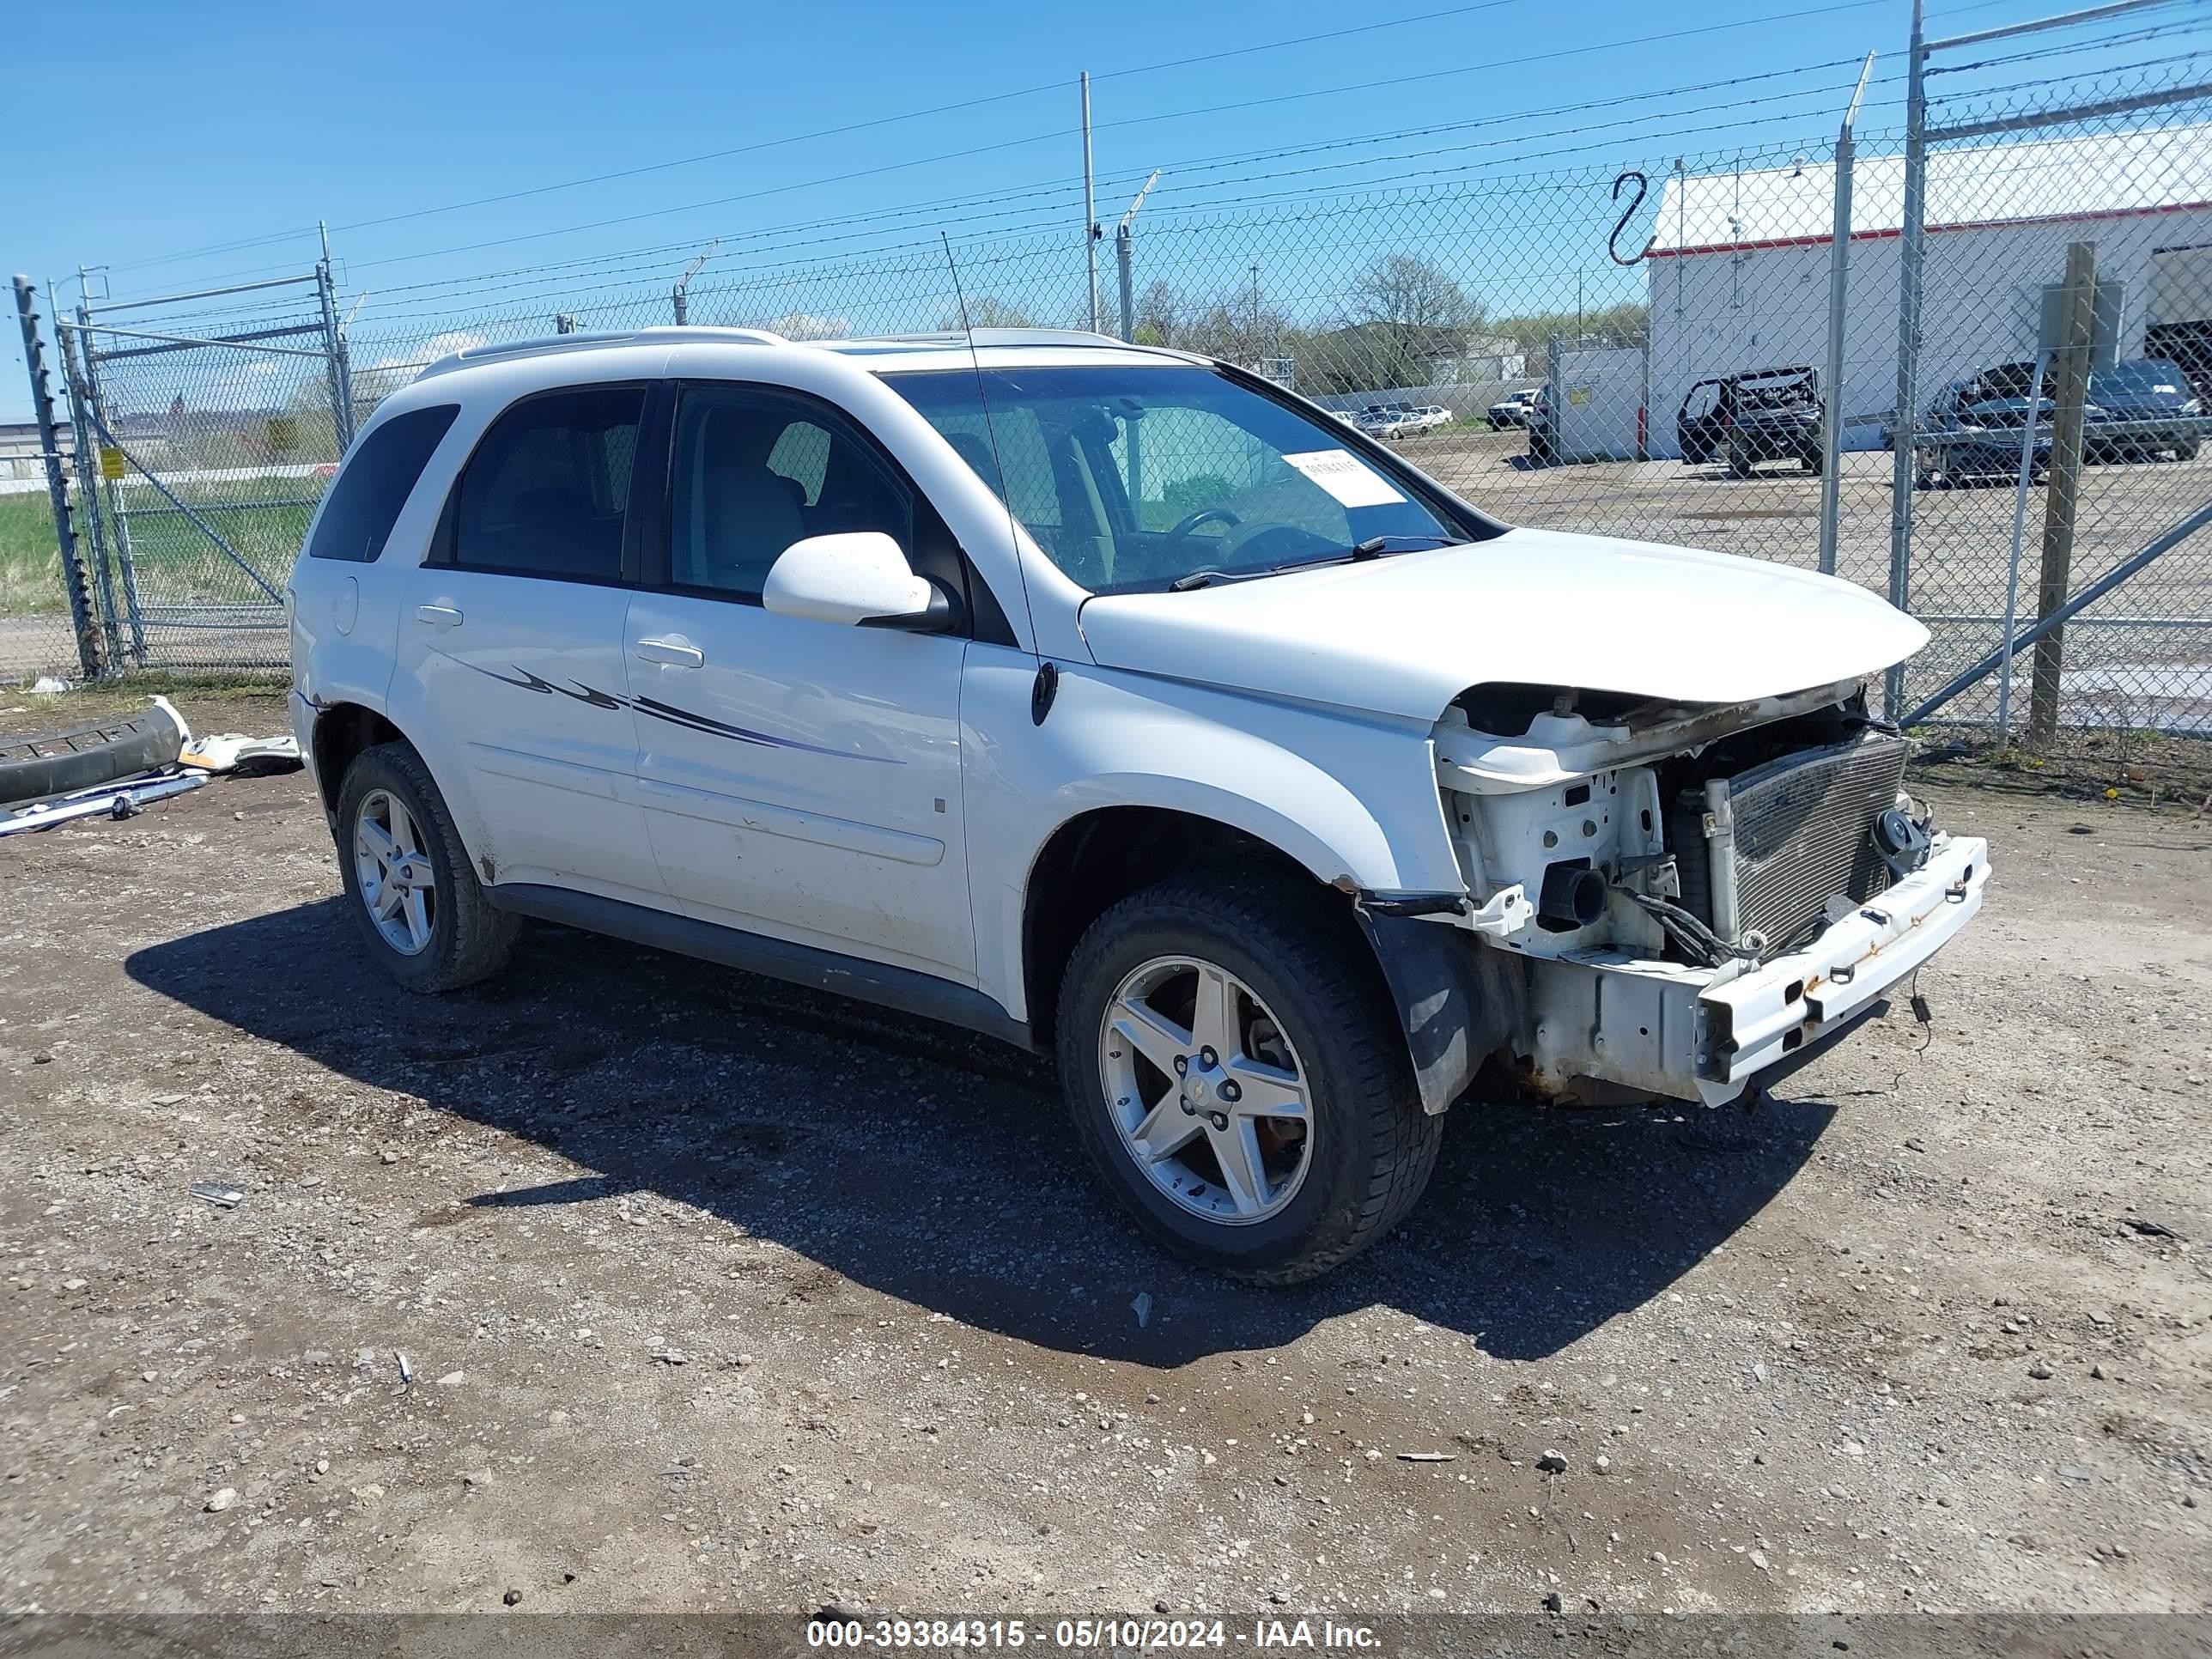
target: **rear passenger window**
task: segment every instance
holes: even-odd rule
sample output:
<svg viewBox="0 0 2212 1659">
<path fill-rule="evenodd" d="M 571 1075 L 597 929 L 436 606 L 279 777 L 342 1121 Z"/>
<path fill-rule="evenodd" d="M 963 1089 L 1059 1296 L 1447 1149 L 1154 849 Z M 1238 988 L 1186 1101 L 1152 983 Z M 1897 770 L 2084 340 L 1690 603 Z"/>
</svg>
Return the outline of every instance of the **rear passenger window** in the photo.
<svg viewBox="0 0 2212 1659">
<path fill-rule="evenodd" d="M 623 526 L 645 392 L 640 386 L 581 387 L 532 397 L 506 411 L 488 429 L 462 476 L 454 520 L 452 562 L 514 574 L 613 581 L 622 575 Z"/>
<path fill-rule="evenodd" d="M 333 484 L 308 549 L 309 557 L 359 562 L 375 562 L 428 459 L 459 414 L 459 404 L 441 404 L 407 412 L 386 420 L 365 437 Z"/>
</svg>

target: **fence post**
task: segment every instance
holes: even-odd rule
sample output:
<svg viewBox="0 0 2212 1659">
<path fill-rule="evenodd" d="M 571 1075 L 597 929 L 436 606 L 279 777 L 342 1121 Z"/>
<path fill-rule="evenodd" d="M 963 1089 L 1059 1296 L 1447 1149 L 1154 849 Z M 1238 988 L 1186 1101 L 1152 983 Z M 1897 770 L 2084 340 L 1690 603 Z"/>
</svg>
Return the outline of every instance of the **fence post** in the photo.
<svg viewBox="0 0 2212 1659">
<path fill-rule="evenodd" d="M 34 287 L 27 276 L 17 274 L 13 280 L 36 428 L 44 461 L 51 507 L 55 526 L 61 573 L 71 616 L 81 671 L 87 679 L 98 677 L 100 665 L 98 639 L 60 457 L 50 379 L 36 307 Z"/>
<path fill-rule="evenodd" d="M 1911 597 L 1911 550 L 1917 468 L 1917 373 L 1921 339 L 1921 293 L 1924 258 L 1924 205 L 1926 148 L 1924 0 L 1914 0 L 1910 43 L 1905 158 L 1901 210 L 1898 356 L 1894 412 L 1888 600 L 1899 610 L 1909 610 Z M 1904 666 L 1893 665 L 1885 676 L 1885 714 L 1894 719 L 1904 704 Z"/>
<path fill-rule="evenodd" d="M 350 447 L 354 431 L 351 393 L 343 341 L 338 321 L 326 239 L 324 257 L 315 268 L 315 279 L 324 332 L 326 359 L 326 374 L 332 412 L 334 434 L 340 459 Z"/>
<path fill-rule="evenodd" d="M 134 661 L 143 667 L 147 658 L 143 617 L 136 580 L 135 554 L 128 519 L 125 512 L 120 477 L 108 477 L 104 453 L 113 445 L 101 439 L 94 459 L 103 462 L 96 470 L 101 480 L 107 523 L 113 534 L 113 557 L 120 578 L 124 606 L 131 636 Z M 76 308 L 77 343 L 84 372 L 86 412 L 95 439 L 113 429 L 98 373 L 99 354 L 94 344 L 91 307 L 82 301 Z"/>
<path fill-rule="evenodd" d="M 89 550 L 93 592 L 97 602 L 109 670 L 113 672 L 128 661 L 122 641 L 112 562 L 108 556 L 102 520 L 97 446 L 88 414 L 81 355 L 86 337 L 58 327 L 58 344 L 68 392 L 73 439 L 73 463 L 77 485 L 77 501 L 82 506 L 82 537 Z M 139 638 L 137 656 L 143 658 L 143 638 Z"/>
<path fill-rule="evenodd" d="M 1818 567 L 1823 574 L 1836 574 L 1839 530 L 1844 343 L 1855 164 L 1854 120 L 1874 65 L 1875 53 L 1869 52 L 1852 99 L 1841 122 L 1834 155 L 1833 202 L 1827 346 L 1822 425 L 1823 460 Z"/>
<path fill-rule="evenodd" d="M 1134 342 L 1132 234 L 1126 220 L 1116 230 L 1115 246 L 1121 330 L 1121 337 L 1127 342 Z"/>
<path fill-rule="evenodd" d="M 2094 322 L 2097 252 L 2094 242 L 2069 243 L 2066 261 L 2064 300 L 2066 330 L 2063 347 L 2053 354 L 2055 414 L 2038 596 L 2038 620 L 2048 619 L 2066 602 L 2069 586 L 2087 393 Z M 2063 657 L 2063 628 L 2053 625 L 2036 643 L 2032 673 L 2029 732 L 2030 740 L 2046 742 L 2055 737 Z M 2039 386 L 2031 386 L 2027 392 L 2031 420 L 2039 397 Z"/>
</svg>

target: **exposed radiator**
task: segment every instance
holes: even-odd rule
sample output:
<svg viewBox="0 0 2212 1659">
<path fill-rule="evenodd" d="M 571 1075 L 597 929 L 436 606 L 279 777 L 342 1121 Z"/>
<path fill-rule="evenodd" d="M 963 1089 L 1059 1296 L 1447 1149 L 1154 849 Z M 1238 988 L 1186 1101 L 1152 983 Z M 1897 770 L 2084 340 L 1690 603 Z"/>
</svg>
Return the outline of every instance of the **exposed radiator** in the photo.
<svg viewBox="0 0 2212 1659">
<path fill-rule="evenodd" d="M 1863 902 L 1887 888 L 1890 875 L 1870 836 L 1874 818 L 1897 801 L 1906 757 L 1906 742 L 1899 736 L 1871 729 L 1843 744 L 1791 754 L 1681 796 L 1669 817 L 1684 902 L 1727 939 L 1742 943 L 1754 932 L 1771 947 L 1790 943 L 1821 915 L 1830 898 L 1841 894 Z"/>
</svg>

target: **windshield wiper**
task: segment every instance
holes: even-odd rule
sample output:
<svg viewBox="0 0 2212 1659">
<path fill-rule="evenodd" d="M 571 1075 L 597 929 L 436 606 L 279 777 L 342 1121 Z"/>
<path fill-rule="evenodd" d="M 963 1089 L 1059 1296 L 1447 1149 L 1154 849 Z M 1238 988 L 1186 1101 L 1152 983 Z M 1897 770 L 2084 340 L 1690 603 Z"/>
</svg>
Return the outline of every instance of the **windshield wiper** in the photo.
<svg viewBox="0 0 2212 1659">
<path fill-rule="evenodd" d="M 1188 592 L 1221 582 L 1238 582 L 1266 578 L 1296 571 L 1346 563 L 1368 562 L 1392 552 L 1412 550 L 1391 544 L 1413 544 L 1425 547 L 1461 545 L 1461 538 L 1443 536 L 1390 534 L 1367 538 L 1346 550 L 1311 559 L 1240 571 L 1231 571 L 1212 567 L 1194 570 L 1170 582 L 1167 592 Z"/>
<path fill-rule="evenodd" d="M 1381 556 L 1387 552 L 1411 550 L 1409 547 L 1397 546 L 1393 544 L 1409 544 L 1425 547 L 1438 547 L 1459 544 L 1459 538 L 1426 534 L 1411 535 L 1392 533 L 1372 537 L 1360 542 L 1349 550 L 1348 556 L 1352 562 L 1363 562 Z"/>
</svg>

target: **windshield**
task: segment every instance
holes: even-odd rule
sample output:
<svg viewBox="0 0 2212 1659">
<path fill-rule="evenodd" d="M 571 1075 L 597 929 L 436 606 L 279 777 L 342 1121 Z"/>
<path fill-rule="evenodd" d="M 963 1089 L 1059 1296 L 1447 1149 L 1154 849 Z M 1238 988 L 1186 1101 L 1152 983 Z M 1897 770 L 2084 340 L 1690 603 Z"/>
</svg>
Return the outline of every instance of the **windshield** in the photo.
<svg viewBox="0 0 2212 1659">
<path fill-rule="evenodd" d="M 1160 588 L 1208 570 L 1227 576 L 1345 556 L 1382 537 L 1382 551 L 1463 541 L 1482 532 L 1439 517 L 1376 465 L 1346 447 L 1341 423 L 1299 412 L 1198 365 L 1109 364 L 983 370 L 979 377 L 988 412 L 978 403 L 978 374 L 971 368 L 885 375 L 885 381 L 907 398 L 999 494 L 1040 548 L 1072 579 L 1096 593 Z"/>
<path fill-rule="evenodd" d="M 2187 396 L 2187 385 L 2179 369 L 2166 362 L 2147 361 L 2118 364 L 2115 368 L 2093 374 L 2088 393 L 2093 400 L 2100 394 L 2137 398 L 2178 398 Z"/>
</svg>

